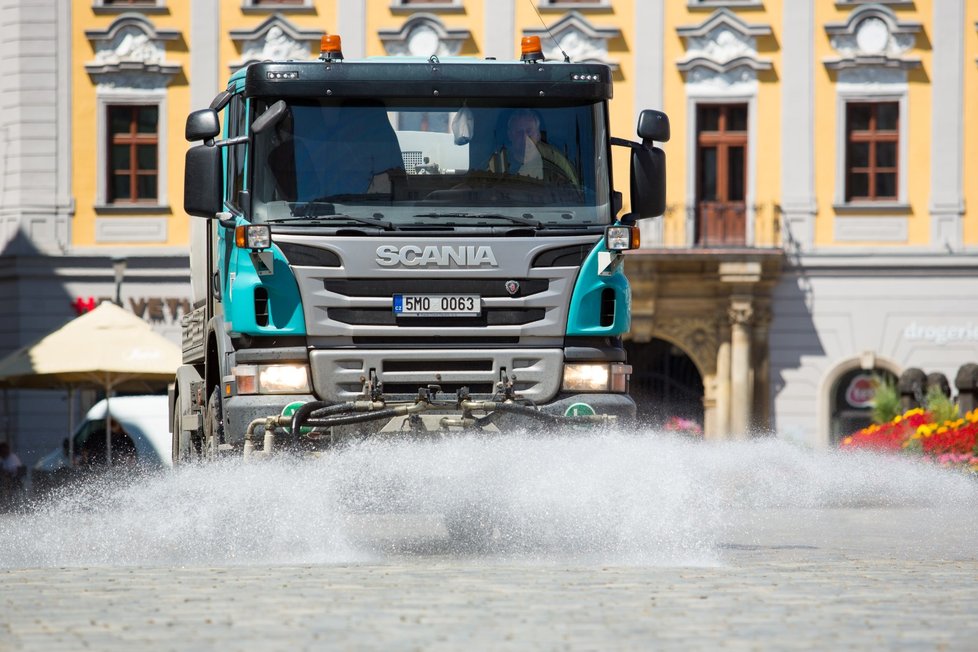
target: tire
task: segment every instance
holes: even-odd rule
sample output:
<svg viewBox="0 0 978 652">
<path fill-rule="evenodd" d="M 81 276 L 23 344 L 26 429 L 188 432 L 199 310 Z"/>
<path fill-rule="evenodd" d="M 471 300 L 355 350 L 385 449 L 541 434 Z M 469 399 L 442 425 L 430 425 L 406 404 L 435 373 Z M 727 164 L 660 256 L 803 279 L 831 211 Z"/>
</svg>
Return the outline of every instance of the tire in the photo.
<svg viewBox="0 0 978 652">
<path fill-rule="evenodd" d="M 187 433 L 185 436 L 181 437 L 182 432 L 180 428 L 180 414 L 181 410 L 179 394 L 175 399 L 173 421 L 171 426 L 172 430 L 172 459 L 174 466 L 190 464 L 198 460 L 200 456 L 199 446 L 201 437 L 199 432 L 195 433 Z"/>
<path fill-rule="evenodd" d="M 202 446 L 202 458 L 206 460 L 212 460 L 217 458 L 220 444 L 224 444 L 223 405 L 219 385 L 212 390 L 207 403 L 204 422 L 204 428 Z"/>
</svg>

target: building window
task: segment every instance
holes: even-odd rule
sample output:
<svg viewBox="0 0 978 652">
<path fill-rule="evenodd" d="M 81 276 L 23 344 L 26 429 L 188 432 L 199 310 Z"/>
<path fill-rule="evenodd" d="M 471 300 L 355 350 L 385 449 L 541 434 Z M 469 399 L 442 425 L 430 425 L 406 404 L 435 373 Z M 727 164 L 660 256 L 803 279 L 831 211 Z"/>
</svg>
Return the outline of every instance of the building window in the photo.
<svg viewBox="0 0 978 652">
<path fill-rule="evenodd" d="M 899 104 L 895 102 L 857 102 L 846 104 L 846 202 L 896 200 L 899 192 L 898 177 L 899 155 Z"/>
<path fill-rule="evenodd" d="M 305 4 L 305 0 L 251 0 L 250 3 L 253 6 L 282 5 L 301 5 Z"/>
<path fill-rule="evenodd" d="M 159 173 L 158 144 L 159 107 L 155 105 L 109 105 L 108 110 L 108 167 L 106 196 L 108 203 L 157 203 L 159 195 L 158 181 Z"/>
<path fill-rule="evenodd" d="M 747 243 L 746 213 L 748 122 L 748 108 L 746 104 L 713 105 L 703 104 L 697 107 L 697 148 L 696 205 L 697 219 L 695 241 L 699 246 L 743 246 Z"/>
</svg>

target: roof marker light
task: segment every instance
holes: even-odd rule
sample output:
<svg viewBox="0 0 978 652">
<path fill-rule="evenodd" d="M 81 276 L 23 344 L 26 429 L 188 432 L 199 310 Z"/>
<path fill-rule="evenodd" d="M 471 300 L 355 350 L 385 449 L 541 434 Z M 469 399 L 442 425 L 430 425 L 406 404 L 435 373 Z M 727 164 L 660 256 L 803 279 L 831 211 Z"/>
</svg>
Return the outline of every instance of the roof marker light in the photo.
<svg viewBox="0 0 978 652">
<path fill-rule="evenodd" d="M 321 37 L 321 48 L 320 59 L 324 61 L 342 61 L 343 57 L 341 43 L 341 37 L 336 34 L 328 34 Z"/>
</svg>

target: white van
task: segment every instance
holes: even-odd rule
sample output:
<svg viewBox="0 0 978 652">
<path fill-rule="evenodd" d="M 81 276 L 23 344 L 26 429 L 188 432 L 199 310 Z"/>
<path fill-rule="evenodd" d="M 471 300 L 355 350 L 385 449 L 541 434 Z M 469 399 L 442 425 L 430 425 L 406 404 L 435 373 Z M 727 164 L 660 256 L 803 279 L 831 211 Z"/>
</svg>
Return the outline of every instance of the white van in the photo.
<svg viewBox="0 0 978 652">
<path fill-rule="evenodd" d="M 111 398 L 110 408 L 112 421 L 118 421 L 131 442 L 126 442 L 128 449 L 116 450 L 113 443 L 113 461 L 119 455 L 134 454 L 136 463 L 144 467 L 172 467 L 168 409 L 168 399 L 166 395 L 148 395 L 144 396 L 124 396 Z M 94 404 L 73 434 L 76 467 L 87 451 L 99 450 L 104 464 L 106 399 Z M 32 472 L 32 484 L 38 486 L 69 470 L 67 438 L 64 445 L 52 451 L 40 459 L 34 466 Z"/>
</svg>

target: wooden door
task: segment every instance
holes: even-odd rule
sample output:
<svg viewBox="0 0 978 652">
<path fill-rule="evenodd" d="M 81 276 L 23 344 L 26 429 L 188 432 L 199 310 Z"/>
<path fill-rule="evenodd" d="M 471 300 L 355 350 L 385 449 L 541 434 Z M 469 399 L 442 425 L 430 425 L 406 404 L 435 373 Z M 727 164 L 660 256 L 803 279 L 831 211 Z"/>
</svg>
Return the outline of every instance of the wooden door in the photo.
<svg viewBox="0 0 978 652">
<path fill-rule="evenodd" d="M 727 246 L 742 246 L 746 244 L 746 217 L 747 123 L 747 104 L 732 104 L 728 105 L 701 105 L 697 108 L 696 213 L 696 245 L 708 247 Z"/>
</svg>

